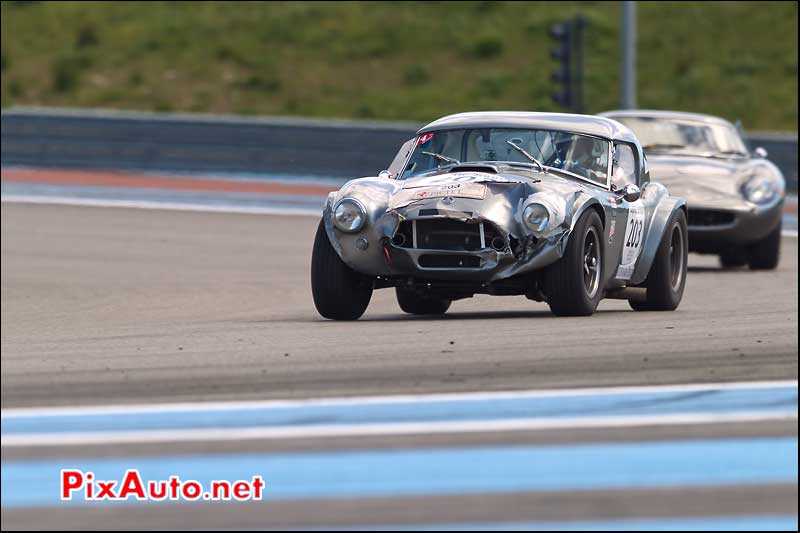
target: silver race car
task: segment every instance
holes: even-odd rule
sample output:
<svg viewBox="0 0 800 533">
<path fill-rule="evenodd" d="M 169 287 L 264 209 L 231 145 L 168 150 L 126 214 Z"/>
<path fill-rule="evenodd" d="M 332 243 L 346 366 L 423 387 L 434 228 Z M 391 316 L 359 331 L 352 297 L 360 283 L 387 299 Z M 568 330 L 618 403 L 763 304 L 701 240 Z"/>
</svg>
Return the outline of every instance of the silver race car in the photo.
<svg viewBox="0 0 800 533">
<path fill-rule="evenodd" d="M 522 295 L 537 301 L 545 301 L 556 315 L 591 315 L 602 298 L 628 299 L 635 310 L 673 310 L 679 305 L 684 291 L 688 250 L 685 200 L 670 196 L 664 184 L 651 183 L 640 143 L 628 128 L 613 120 L 594 116 L 516 112 L 483 112 L 452 115 L 428 124 L 403 146 L 388 169 L 373 177 L 352 180 L 328 197 L 314 243 L 311 272 L 312 292 L 317 311 L 326 319 L 355 320 L 365 312 L 374 289 L 394 287 L 400 308 L 410 314 L 445 314 L 452 301 L 479 294 Z"/>
<path fill-rule="evenodd" d="M 777 267 L 779 259 L 783 205 L 785 193 L 785 180 L 780 170 L 765 158 L 767 153 L 759 147 L 751 154 L 734 125 L 720 118 L 705 115 L 673 112 L 636 110 L 607 112 L 602 115 L 622 122 L 633 130 L 644 146 L 653 179 L 666 185 L 671 192 L 687 198 L 690 251 L 718 255 L 724 268 L 747 265 L 754 270 L 773 269 Z"/>
</svg>

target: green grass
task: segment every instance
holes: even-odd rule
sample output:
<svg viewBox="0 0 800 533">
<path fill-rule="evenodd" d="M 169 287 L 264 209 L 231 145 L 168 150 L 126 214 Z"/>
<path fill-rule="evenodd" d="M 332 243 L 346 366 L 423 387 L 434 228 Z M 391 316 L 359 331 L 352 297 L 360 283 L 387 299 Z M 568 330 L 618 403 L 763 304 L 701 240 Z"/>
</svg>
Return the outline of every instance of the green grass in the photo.
<svg viewBox="0 0 800 533">
<path fill-rule="evenodd" d="M 597 112 L 619 106 L 619 2 L 514 3 L 506 2 L 235 3 L 101 2 L 2 2 L 2 105 L 54 105 L 58 106 L 394 119 L 423 121 L 457 111 L 490 109 L 553 110 L 549 24 L 582 12 L 589 20 L 586 36 L 586 111 Z M 638 96 L 639 106 L 707 112 L 743 121 L 748 129 L 797 130 L 797 2 L 640 2 L 638 6 Z"/>
</svg>

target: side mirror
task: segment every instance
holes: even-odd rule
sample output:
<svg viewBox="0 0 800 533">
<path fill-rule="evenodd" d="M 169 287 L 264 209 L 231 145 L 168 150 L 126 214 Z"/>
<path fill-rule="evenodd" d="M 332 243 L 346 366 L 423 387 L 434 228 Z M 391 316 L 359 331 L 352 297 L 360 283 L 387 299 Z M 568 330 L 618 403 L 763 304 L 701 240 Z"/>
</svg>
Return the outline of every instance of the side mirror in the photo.
<svg viewBox="0 0 800 533">
<path fill-rule="evenodd" d="M 393 177 L 391 172 L 387 170 L 382 170 L 378 175 L 379 178 L 386 179 L 392 179 L 392 177 Z"/>
<path fill-rule="evenodd" d="M 757 158 L 761 158 L 763 159 L 767 158 L 768 153 L 766 149 L 762 147 L 759 146 L 754 149 L 754 154 Z"/>
<path fill-rule="evenodd" d="M 641 196 L 641 190 L 637 185 L 633 184 L 628 184 L 620 191 L 623 199 L 628 202 L 634 202 L 638 200 Z"/>
</svg>

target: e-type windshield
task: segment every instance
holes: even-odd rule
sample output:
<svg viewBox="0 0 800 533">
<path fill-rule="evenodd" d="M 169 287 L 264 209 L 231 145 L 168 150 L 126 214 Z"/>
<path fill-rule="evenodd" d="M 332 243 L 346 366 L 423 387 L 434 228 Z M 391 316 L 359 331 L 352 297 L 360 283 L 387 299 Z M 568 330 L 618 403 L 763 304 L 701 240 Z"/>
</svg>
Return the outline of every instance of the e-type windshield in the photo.
<svg viewBox="0 0 800 533">
<path fill-rule="evenodd" d="M 655 153 L 670 153 L 684 155 L 746 156 L 748 152 L 736 129 L 732 126 L 723 124 L 711 124 L 698 121 L 680 119 L 648 117 L 632 117 L 615 118 L 632 130 L 640 141 L 645 151 Z"/>
<path fill-rule="evenodd" d="M 602 185 L 607 183 L 609 156 L 609 141 L 599 138 L 560 131 L 529 129 L 486 128 L 438 131 L 421 135 L 410 159 L 399 179 L 405 179 L 434 171 L 442 167 L 451 166 L 458 163 L 503 162 L 526 165 L 538 170 L 539 164 L 571 173 Z"/>
</svg>

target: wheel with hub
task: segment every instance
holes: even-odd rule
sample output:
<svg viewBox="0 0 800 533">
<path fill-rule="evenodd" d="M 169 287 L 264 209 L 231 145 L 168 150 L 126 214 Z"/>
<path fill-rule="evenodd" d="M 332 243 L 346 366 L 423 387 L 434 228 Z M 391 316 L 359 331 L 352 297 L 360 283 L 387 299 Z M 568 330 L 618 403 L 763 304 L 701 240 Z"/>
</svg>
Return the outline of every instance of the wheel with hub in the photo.
<svg viewBox="0 0 800 533">
<path fill-rule="evenodd" d="M 633 309 L 641 311 L 671 311 L 677 308 L 682 298 L 685 286 L 688 258 L 688 239 L 686 215 L 682 209 L 678 209 L 673 214 L 667 225 L 649 273 L 643 285 L 646 287 L 646 299 L 642 302 L 633 301 L 629 302 Z"/>
<path fill-rule="evenodd" d="M 348 267 L 342 260 L 331 245 L 322 220 L 318 227 L 313 247 L 311 271 L 312 294 L 316 309 L 322 317 L 338 320 L 355 320 L 362 316 L 368 306 L 373 290 L 373 285 L 370 279 Z"/>
<path fill-rule="evenodd" d="M 543 282 L 548 305 L 553 313 L 560 316 L 581 316 L 592 315 L 603 295 L 602 278 L 602 271 L 604 249 L 603 228 L 600 217 L 594 209 L 589 209 L 580 217 L 571 234 L 563 257 L 545 270 Z"/>
</svg>

